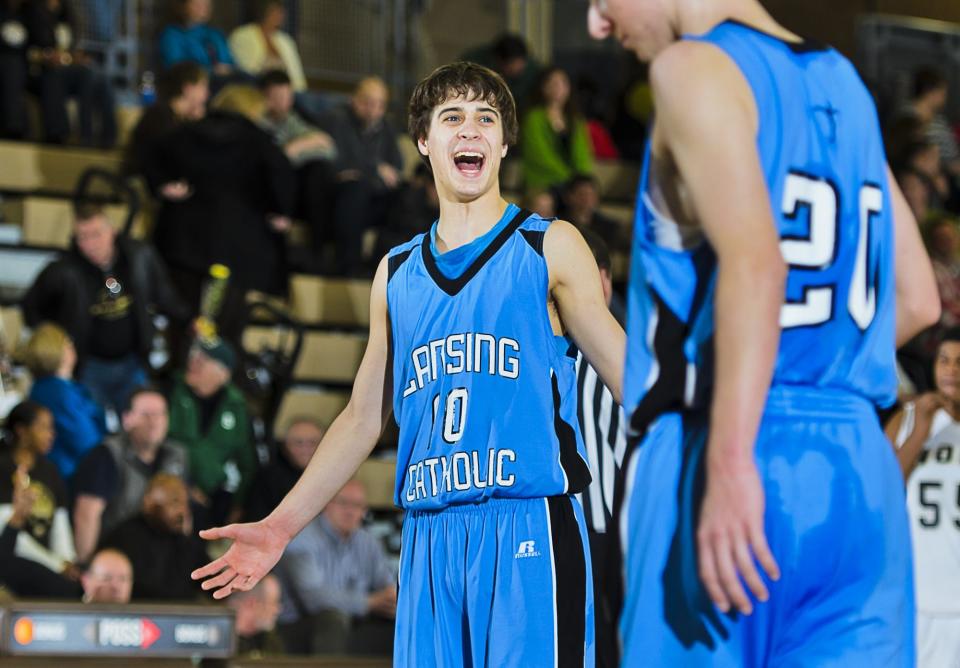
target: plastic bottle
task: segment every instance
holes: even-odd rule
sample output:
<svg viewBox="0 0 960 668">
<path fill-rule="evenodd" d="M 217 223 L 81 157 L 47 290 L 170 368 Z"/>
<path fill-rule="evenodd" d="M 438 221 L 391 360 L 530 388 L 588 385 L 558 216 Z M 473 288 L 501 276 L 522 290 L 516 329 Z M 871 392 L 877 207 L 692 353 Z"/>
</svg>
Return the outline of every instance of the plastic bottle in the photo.
<svg viewBox="0 0 960 668">
<path fill-rule="evenodd" d="M 155 78 L 153 72 L 149 71 L 145 71 L 142 75 L 139 89 L 140 93 L 142 106 L 146 107 L 152 105 L 156 100 L 156 93 Z"/>
</svg>

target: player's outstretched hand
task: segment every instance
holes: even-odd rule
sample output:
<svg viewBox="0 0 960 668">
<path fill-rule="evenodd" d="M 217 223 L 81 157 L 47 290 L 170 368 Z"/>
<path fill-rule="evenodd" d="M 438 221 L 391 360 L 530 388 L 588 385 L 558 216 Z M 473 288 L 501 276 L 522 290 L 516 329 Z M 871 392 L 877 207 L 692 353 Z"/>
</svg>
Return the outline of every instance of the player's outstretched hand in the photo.
<svg viewBox="0 0 960 668">
<path fill-rule="evenodd" d="M 779 580 L 780 572 L 767 543 L 764 530 L 764 492 L 755 464 L 749 463 L 739 467 L 721 470 L 708 470 L 706 492 L 701 510 L 697 532 L 697 542 L 700 578 L 714 604 L 723 612 L 729 611 L 731 606 L 746 614 L 752 614 L 753 608 L 750 599 L 742 586 L 741 578 L 760 602 L 768 600 L 769 593 L 757 569 L 758 561 L 770 579 Z"/>
<path fill-rule="evenodd" d="M 214 590 L 213 595 L 214 599 L 222 599 L 234 591 L 248 591 L 276 565 L 290 538 L 263 521 L 254 523 L 235 524 L 200 531 L 199 536 L 207 540 L 231 539 L 233 543 L 224 555 L 191 573 L 191 578 L 195 580 L 203 580 L 201 587 L 205 590 Z"/>
</svg>

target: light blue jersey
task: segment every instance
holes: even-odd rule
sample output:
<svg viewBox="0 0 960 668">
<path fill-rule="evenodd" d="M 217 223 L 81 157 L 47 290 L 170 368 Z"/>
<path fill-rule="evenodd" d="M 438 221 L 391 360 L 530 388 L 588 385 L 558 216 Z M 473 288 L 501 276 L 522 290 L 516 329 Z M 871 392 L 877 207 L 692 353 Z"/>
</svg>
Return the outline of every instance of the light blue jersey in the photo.
<svg viewBox="0 0 960 668">
<path fill-rule="evenodd" d="M 782 336 L 772 384 L 811 386 L 853 392 L 884 408 L 895 400 L 893 232 L 883 144 L 873 100 L 850 63 L 834 50 L 809 42 L 791 45 L 736 22 L 726 21 L 704 36 L 689 38 L 715 44 L 735 62 L 751 87 L 760 119 L 757 146 L 781 240 L 781 250 L 789 268 L 785 303 L 781 312 Z M 704 243 L 691 250 L 671 241 L 668 223 L 664 223 L 651 200 L 648 156 L 638 196 L 628 322 L 629 347 L 625 381 L 625 408 L 632 414 L 645 402 L 661 406 L 703 406 L 710 397 L 715 261 Z M 672 350 L 657 349 L 656 338 L 666 323 L 674 327 Z M 663 373 L 664 364 L 683 368 L 682 382 Z M 655 383 L 671 384 L 669 395 L 660 396 Z M 645 411 L 648 419 L 658 411 L 655 407 Z M 682 358 L 676 339 L 684 339 Z"/>
<path fill-rule="evenodd" d="M 893 452 L 879 425 L 875 408 L 891 404 L 895 396 L 894 293 L 894 239 L 884 153 L 873 102 L 851 64 L 833 50 L 810 42 L 789 43 L 745 25 L 727 20 L 705 35 L 686 38 L 714 44 L 737 65 L 753 92 L 759 119 L 757 147 L 789 272 L 780 320 L 782 334 L 773 379 L 755 445 L 755 461 L 765 495 L 765 535 L 783 573 L 765 604 L 754 601 L 754 615 L 720 614 L 710 601 L 697 575 L 696 528 L 703 496 L 712 381 L 716 257 L 695 231 L 680 228 L 664 215 L 663 199 L 651 179 L 649 153 L 639 190 L 629 302 L 625 403 L 635 437 L 644 436 L 627 461 L 618 520 L 627 585 L 620 624 L 624 666 L 910 666 L 913 662 L 913 603 L 910 548 L 901 482 Z"/>
<path fill-rule="evenodd" d="M 490 232 L 462 247 L 440 254 L 435 247 L 436 228 L 389 253 L 387 294 L 393 362 L 394 413 L 400 428 L 395 502 L 406 509 L 401 550 L 394 661 L 397 666 L 549 666 L 588 668 L 594 666 L 593 605 L 590 556 L 582 510 L 573 494 L 584 490 L 590 479 L 578 426 L 574 351 L 565 338 L 554 336 L 548 312 L 549 280 L 542 242 L 550 222 L 510 205 Z"/>
<path fill-rule="evenodd" d="M 530 498 L 579 493 L 590 481 L 577 420 L 575 353 L 566 339 L 553 334 L 547 309 L 549 280 L 542 248 L 544 235 L 551 222 L 510 206 L 489 241 L 457 278 L 449 278 L 439 270 L 428 235 L 421 235 L 390 252 L 387 296 L 392 335 L 394 411 L 400 429 L 395 502 L 406 509 L 435 509 L 497 497 Z"/>
</svg>

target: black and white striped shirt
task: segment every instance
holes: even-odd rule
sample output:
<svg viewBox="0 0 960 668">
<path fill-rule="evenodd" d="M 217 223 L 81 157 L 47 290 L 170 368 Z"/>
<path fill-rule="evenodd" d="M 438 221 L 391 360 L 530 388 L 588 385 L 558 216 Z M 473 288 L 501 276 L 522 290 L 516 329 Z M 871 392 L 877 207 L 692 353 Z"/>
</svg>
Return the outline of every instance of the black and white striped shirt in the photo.
<svg viewBox="0 0 960 668">
<path fill-rule="evenodd" d="M 578 417 L 586 450 L 592 481 L 587 489 L 578 496 L 582 504 L 588 528 L 597 533 L 605 533 L 611 521 L 613 510 L 615 481 L 620 473 L 627 445 L 627 423 L 622 407 L 615 402 L 612 394 L 579 351 L 576 360 L 578 403 Z"/>
</svg>

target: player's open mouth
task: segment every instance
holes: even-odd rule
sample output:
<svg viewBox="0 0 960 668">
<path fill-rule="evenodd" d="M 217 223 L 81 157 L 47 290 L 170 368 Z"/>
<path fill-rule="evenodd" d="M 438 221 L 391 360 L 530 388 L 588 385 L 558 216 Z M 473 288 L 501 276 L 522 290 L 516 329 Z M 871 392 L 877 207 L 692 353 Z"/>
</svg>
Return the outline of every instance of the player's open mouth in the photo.
<svg viewBox="0 0 960 668">
<path fill-rule="evenodd" d="M 477 176 L 482 170 L 485 158 L 482 153 L 470 151 L 459 151 L 454 154 L 454 163 L 458 171 L 465 176 Z"/>
</svg>

